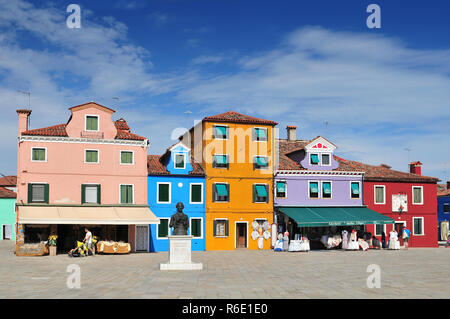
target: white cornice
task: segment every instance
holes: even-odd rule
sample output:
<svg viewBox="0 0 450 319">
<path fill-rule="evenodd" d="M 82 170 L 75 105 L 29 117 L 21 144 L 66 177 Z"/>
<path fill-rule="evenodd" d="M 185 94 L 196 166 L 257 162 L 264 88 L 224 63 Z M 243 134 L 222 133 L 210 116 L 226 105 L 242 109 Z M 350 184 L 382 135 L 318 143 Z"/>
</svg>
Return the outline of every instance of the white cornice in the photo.
<svg viewBox="0 0 450 319">
<path fill-rule="evenodd" d="M 276 175 L 328 175 L 333 175 L 337 176 L 342 175 L 346 175 L 363 176 L 365 172 L 351 171 L 329 171 L 303 170 L 278 170 L 277 172 L 276 170 Z"/>
<path fill-rule="evenodd" d="M 18 139 L 19 142 L 41 142 L 72 143 L 95 144 L 104 144 L 123 145 L 144 146 L 148 146 L 148 140 L 141 141 L 133 140 L 127 140 L 105 139 L 83 138 L 57 137 L 53 136 L 19 136 Z"/>
</svg>

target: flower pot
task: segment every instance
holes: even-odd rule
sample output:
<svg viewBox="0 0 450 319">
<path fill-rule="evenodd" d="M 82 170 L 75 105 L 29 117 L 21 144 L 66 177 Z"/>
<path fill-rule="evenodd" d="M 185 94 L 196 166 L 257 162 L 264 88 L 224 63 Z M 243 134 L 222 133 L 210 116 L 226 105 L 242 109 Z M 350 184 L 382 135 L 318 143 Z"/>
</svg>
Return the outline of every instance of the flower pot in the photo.
<svg viewBox="0 0 450 319">
<path fill-rule="evenodd" d="M 49 249 L 49 255 L 52 256 L 56 256 L 57 247 L 55 246 L 50 246 Z"/>
</svg>

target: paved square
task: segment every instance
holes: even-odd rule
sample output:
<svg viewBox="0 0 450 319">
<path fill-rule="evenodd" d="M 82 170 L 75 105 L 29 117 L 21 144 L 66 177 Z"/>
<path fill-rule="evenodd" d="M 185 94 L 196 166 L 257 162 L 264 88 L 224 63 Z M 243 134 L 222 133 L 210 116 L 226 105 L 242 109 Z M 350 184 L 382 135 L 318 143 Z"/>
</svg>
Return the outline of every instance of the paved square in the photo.
<svg viewBox="0 0 450 319">
<path fill-rule="evenodd" d="M 193 252 L 192 257 L 193 262 L 202 262 L 204 267 L 203 271 L 159 271 L 159 263 L 168 260 L 168 253 L 145 253 L 125 255 L 100 255 L 84 258 L 70 258 L 66 255 L 35 257 L 16 257 L 13 253 L 13 246 L 11 242 L 0 242 L 0 298 L 218 298 L 450 298 L 450 248 L 412 248 L 406 251 L 320 251 L 301 253 L 244 250 L 228 251 Z M 69 264 L 78 264 L 81 270 L 81 289 L 69 289 L 66 284 L 69 275 L 66 271 Z M 368 288 L 366 283 L 368 275 L 367 266 L 371 264 L 379 265 L 381 270 L 381 288 Z"/>
</svg>

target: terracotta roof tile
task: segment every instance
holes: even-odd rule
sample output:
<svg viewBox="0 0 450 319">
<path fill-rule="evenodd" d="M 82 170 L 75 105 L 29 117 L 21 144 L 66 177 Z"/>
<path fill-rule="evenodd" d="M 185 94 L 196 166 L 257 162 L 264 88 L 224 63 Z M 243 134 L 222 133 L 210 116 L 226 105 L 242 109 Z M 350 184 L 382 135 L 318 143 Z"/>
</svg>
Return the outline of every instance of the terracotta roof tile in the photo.
<svg viewBox="0 0 450 319">
<path fill-rule="evenodd" d="M 45 136 L 57 136 L 68 137 L 66 130 L 67 124 L 59 124 L 57 125 L 25 131 L 21 135 Z M 122 120 L 115 121 L 114 123 L 117 129 L 117 134 L 115 139 L 130 140 L 146 140 L 146 138 L 130 132 L 130 129 L 128 125 L 125 120 L 121 119 Z"/>
<path fill-rule="evenodd" d="M 151 175 L 172 175 L 167 169 L 165 164 L 163 162 L 165 161 L 161 158 L 168 153 L 166 153 L 162 155 L 148 155 L 147 160 L 148 174 Z M 199 163 L 195 162 L 192 156 L 191 155 L 191 160 L 190 162 L 193 168 L 193 170 L 188 174 L 191 175 L 199 176 L 203 176 L 206 174 L 205 173 L 202 167 Z"/>
<path fill-rule="evenodd" d="M 428 182 L 437 183 L 438 179 L 437 178 L 398 171 L 390 168 L 386 165 L 382 165 L 378 166 L 366 164 L 360 162 L 349 160 L 344 159 L 337 156 L 333 156 L 339 163 L 340 169 L 341 167 L 345 170 L 359 170 L 365 172 L 364 180 L 369 181 L 394 181 L 401 182 L 399 181 L 408 182 Z"/>
<path fill-rule="evenodd" d="M 355 161 L 347 160 L 334 155 L 334 159 L 339 162 L 339 167 L 334 171 L 352 171 L 365 172 L 364 180 L 371 181 L 394 181 L 417 182 L 430 182 L 435 183 L 439 180 L 437 178 L 397 171 L 390 168 L 392 167 L 385 164 L 378 166 L 370 165 Z M 291 141 L 284 139 L 279 139 L 279 165 L 278 170 L 306 170 L 301 165 L 289 157 L 290 154 L 303 150 L 303 148 L 317 138 L 310 140 L 301 140 Z"/>
<path fill-rule="evenodd" d="M 11 175 L 9 176 L 7 176 L 0 178 L 0 186 L 7 186 L 11 187 L 12 186 L 16 186 L 17 184 L 17 176 Z"/>
<path fill-rule="evenodd" d="M 35 129 L 22 132 L 22 135 L 27 135 L 46 136 L 60 136 L 67 137 L 66 126 L 68 124 L 59 124 L 57 125 Z"/>
<path fill-rule="evenodd" d="M 16 193 L 4 187 L 0 187 L 0 198 L 16 198 Z"/>
<path fill-rule="evenodd" d="M 274 125 L 272 126 L 279 124 L 276 122 L 246 115 L 237 112 L 231 111 L 230 111 L 216 115 L 210 116 L 204 118 L 203 121 L 212 122 L 221 122 L 238 123 L 259 124 Z"/>
</svg>

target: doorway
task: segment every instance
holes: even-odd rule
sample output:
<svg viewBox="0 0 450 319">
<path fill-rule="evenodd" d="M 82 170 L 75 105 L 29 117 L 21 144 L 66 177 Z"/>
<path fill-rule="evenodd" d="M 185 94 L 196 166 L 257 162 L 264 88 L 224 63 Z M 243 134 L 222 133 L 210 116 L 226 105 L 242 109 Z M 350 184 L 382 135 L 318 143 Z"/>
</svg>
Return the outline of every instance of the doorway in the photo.
<svg viewBox="0 0 450 319">
<path fill-rule="evenodd" d="M 136 225 L 136 251 L 148 251 L 149 239 L 149 229 L 148 225 Z"/>
<path fill-rule="evenodd" d="M 236 222 L 236 248 L 247 248 L 247 222 Z"/>
<path fill-rule="evenodd" d="M 396 221 L 395 224 L 395 230 L 396 230 L 398 234 L 398 238 L 400 243 L 400 246 L 402 246 L 404 245 L 402 236 L 403 232 L 403 228 L 407 227 L 406 226 L 406 222 L 404 221 Z"/>
</svg>

